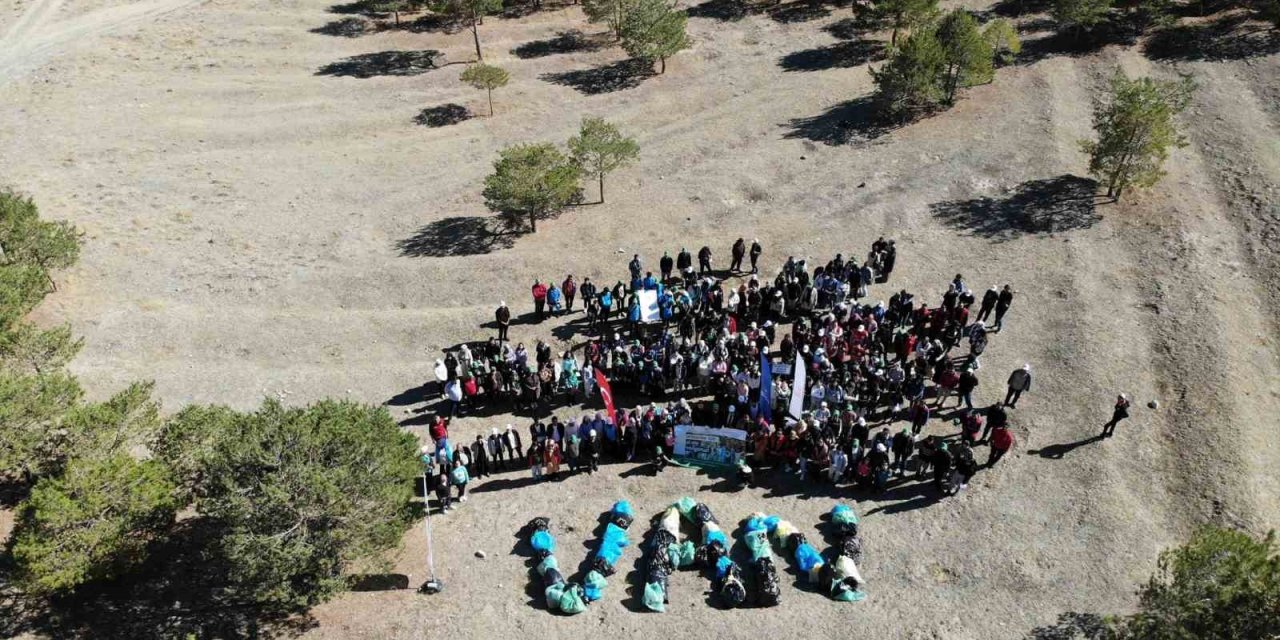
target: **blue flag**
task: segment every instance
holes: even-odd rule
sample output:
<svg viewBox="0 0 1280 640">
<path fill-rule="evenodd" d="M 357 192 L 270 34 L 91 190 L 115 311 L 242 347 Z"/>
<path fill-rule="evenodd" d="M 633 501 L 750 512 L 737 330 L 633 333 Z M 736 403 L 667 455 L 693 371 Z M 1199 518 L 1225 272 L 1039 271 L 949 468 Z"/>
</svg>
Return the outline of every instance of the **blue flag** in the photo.
<svg viewBox="0 0 1280 640">
<path fill-rule="evenodd" d="M 773 402 L 772 389 L 772 365 L 767 353 L 762 351 L 761 356 L 761 373 L 760 392 L 758 406 L 758 415 L 763 416 L 766 421 L 772 422 L 772 406 Z"/>
</svg>

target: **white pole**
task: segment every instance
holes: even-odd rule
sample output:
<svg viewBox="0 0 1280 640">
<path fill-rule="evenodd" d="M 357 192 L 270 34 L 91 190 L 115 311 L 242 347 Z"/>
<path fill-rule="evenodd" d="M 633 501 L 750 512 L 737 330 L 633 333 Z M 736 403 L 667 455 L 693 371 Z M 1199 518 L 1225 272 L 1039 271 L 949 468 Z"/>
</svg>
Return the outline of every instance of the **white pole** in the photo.
<svg viewBox="0 0 1280 640">
<path fill-rule="evenodd" d="M 425 529 L 427 545 L 427 557 L 428 579 L 434 582 L 436 579 L 433 557 L 433 546 L 429 499 L 428 477 L 424 469 L 423 476 L 424 502 L 424 508 L 426 513 L 425 524 Z"/>
</svg>

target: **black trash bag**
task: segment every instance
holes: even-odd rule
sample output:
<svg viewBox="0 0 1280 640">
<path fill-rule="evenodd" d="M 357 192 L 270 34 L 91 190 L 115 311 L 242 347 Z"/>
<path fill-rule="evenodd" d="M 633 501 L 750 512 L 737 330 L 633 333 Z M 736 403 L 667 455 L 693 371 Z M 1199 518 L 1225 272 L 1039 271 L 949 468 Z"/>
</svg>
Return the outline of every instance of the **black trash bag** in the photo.
<svg viewBox="0 0 1280 640">
<path fill-rule="evenodd" d="M 666 590 L 670 572 L 661 563 L 650 563 L 646 573 L 646 584 L 652 584 L 656 583 L 662 585 L 664 591 Z"/>
<path fill-rule="evenodd" d="M 544 589 L 555 584 L 560 584 L 566 582 L 558 569 L 553 568 L 549 568 L 543 573 L 542 577 L 544 582 Z"/>
<path fill-rule="evenodd" d="M 675 535 L 664 529 L 656 529 L 650 539 L 650 545 L 658 551 L 664 554 L 668 546 L 677 542 Z"/>
<path fill-rule="evenodd" d="M 617 514 L 612 516 L 611 522 L 617 526 L 625 530 L 631 526 L 634 520 L 633 516 L 622 514 Z"/>
<path fill-rule="evenodd" d="M 541 530 L 549 530 L 550 519 L 546 517 L 535 517 L 526 525 L 526 529 L 530 536 L 535 532 Z"/>
<path fill-rule="evenodd" d="M 697 503 L 694 508 L 693 515 L 694 523 L 700 526 L 706 522 L 714 522 L 718 523 L 708 506 L 702 503 Z"/>
<path fill-rule="evenodd" d="M 615 573 L 615 568 L 607 562 L 604 558 L 597 555 L 594 559 L 592 565 L 592 569 L 596 571 L 605 577 L 609 577 Z"/>
<path fill-rule="evenodd" d="M 771 558 L 763 558 L 755 563 L 757 582 L 755 592 L 757 606 L 768 607 L 778 605 L 780 598 L 780 589 L 777 571 Z"/>
<path fill-rule="evenodd" d="M 862 545 L 859 538 L 855 536 L 850 536 L 842 539 L 840 545 L 840 555 L 851 558 L 856 564 L 860 565 L 862 556 Z"/>
<path fill-rule="evenodd" d="M 722 542 L 717 540 L 705 545 L 707 559 L 707 563 L 712 566 L 716 564 L 720 558 L 726 556 L 728 551 Z"/>
<path fill-rule="evenodd" d="M 836 531 L 839 536 L 857 536 L 858 532 L 858 522 L 844 522 L 836 525 Z"/>
<path fill-rule="evenodd" d="M 743 583 L 740 570 L 736 564 L 731 567 L 727 576 L 718 583 L 715 588 L 727 605 L 731 607 L 741 607 L 746 598 L 746 589 Z"/>
<path fill-rule="evenodd" d="M 791 552 L 793 552 L 801 545 L 806 543 L 807 539 L 803 533 L 797 532 L 788 536 L 786 543 L 786 549 Z"/>
</svg>

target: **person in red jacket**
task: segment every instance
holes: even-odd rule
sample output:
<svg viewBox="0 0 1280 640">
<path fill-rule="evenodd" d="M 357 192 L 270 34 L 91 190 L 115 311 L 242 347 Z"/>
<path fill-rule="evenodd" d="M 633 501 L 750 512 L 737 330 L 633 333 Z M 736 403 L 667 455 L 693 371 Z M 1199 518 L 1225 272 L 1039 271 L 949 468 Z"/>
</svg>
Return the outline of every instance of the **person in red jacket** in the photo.
<svg viewBox="0 0 1280 640">
<path fill-rule="evenodd" d="M 1015 438 L 1007 426 L 1003 425 L 993 429 L 991 432 L 990 445 L 991 446 L 989 458 L 986 464 L 988 468 L 993 467 L 995 463 L 1005 455 L 1015 445 Z"/>
<path fill-rule="evenodd" d="M 546 286 L 536 279 L 531 290 L 538 321 L 542 321 L 545 317 L 545 307 L 548 290 Z"/>
<path fill-rule="evenodd" d="M 578 286 L 573 275 L 569 274 L 562 284 L 561 291 L 565 300 L 565 312 L 570 314 L 573 310 L 572 308 L 578 290 Z"/>
</svg>

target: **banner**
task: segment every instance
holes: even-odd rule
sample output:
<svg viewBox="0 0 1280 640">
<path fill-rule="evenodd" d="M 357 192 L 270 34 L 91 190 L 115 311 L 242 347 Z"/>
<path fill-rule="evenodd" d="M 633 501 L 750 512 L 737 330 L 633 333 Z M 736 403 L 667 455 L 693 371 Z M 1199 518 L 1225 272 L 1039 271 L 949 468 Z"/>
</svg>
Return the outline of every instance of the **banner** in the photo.
<svg viewBox="0 0 1280 640">
<path fill-rule="evenodd" d="M 600 390 L 601 396 L 605 405 L 609 422 L 613 424 L 616 420 L 616 414 L 613 401 L 611 388 L 607 379 L 601 369 L 596 368 L 594 371 L 594 376 Z"/>
<path fill-rule="evenodd" d="M 745 454 L 747 438 L 747 433 L 741 429 L 718 428 L 690 425 L 677 425 L 675 429 L 675 439 L 674 454 L 678 461 L 705 466 L 714 466 L 735 467 Z"/>
<path fill-rule="evenodd" d="M 772 421 L 772 405 L 773 401 L 772 386 L 772 365 L 767 351 L 762 351 L 761 356 L 761 365 L 760 388 L 758 407 L 758 415 L 762 416 L 766 421 Z"/>
<path fill-rule="evenodd" d="M 658 301 L 658 292 L 655 290 L 641 290 L 636 292 L 638 302 L 640 309 L 640 322 L 647 323 L 651 323 L 660 322 L 661 319 Z"/>
<path fill-rule="evenodd" d="M 790 417 L 795 420 L 799 421 L 803 413 L 804 401 L 806 394 L 806 375 L 805 364 L 800 354 L 797 351 L 794 369 L 794 381 L 792 387 L 792 393 L 788 412 Z"/>
</svg>

